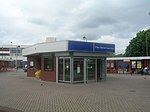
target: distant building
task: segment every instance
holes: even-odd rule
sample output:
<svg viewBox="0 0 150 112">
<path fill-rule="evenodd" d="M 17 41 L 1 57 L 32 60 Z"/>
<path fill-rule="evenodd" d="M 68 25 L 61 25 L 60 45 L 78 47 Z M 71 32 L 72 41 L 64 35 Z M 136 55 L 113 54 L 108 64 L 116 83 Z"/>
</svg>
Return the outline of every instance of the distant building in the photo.
<svg viewBox="0 0 150 112">
<path fill-rule="evenodd" d="M 13 60 L 14 62 L 14 66 L 18 65 L 16 66 L 21 67 L 22 67 L 22 62 L 27 61 L 27 58 L 22 56 L 22 50 L 30 45 L 0 45 L 0 59 L 3 60 Z"/>
</svg>

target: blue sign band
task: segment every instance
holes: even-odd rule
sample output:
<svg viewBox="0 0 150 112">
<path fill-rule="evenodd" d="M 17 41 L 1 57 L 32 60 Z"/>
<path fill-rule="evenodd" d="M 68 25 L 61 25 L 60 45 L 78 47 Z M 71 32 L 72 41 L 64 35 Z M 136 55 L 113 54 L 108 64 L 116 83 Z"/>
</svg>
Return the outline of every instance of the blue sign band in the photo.
<svg viewBox="0 0 150 112">
<path fill-rule="evenodd" d="M 115 45 L 113 44 L 109 44 L 97 43 L 87 42 L 73 41 L 68 41 L 68 50 L 71 51 L 75 51 L 90 52 L 110 52 L 114 53 L 115 51 Z"/>
</svg>

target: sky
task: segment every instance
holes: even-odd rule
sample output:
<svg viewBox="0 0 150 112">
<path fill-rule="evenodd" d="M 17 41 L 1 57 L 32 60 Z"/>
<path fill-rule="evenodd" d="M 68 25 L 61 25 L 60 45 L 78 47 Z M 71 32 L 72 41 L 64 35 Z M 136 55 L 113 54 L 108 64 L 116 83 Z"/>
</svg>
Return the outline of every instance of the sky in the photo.
<svg viewBox="0 0 150 112">
<path fill-rule="evenodd" d="M 149 16 L 150 8 L 150 0 L 0 0 L 0 45 L 8 45 L 12 42 L 13 45 L 32 45 L 38 43 L 44 42 L 46 39 L 46 37 L 54 37 L 58 40 L 79 40 L 83 41 L 84 35 L 88 41 L 103 43 L 108 43 L 115 44 L 116 50 L 116 54 L 124 53 L 126 48 L 131 40 L 135 37 L 137 32 L 150 28 L 150 14 Z"/>
</svg>

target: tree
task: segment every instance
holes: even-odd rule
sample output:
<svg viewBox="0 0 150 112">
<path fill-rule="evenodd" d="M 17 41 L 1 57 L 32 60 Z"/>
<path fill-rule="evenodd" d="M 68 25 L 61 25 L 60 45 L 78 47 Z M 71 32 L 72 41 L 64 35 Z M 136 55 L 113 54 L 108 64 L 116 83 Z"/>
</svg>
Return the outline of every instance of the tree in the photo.
<svg viewBox="0 0 150 112">
<path fill-rule="evenodd" d="M 124 55 L 127 56 L 147 56 L 147 53 L 146 52 L 148 51 L 148 55 L 150 55 L 150 29 L 146 30 L 144 30 L 137 33 L 136 36 L 137 37 L 135 37 L 130 41 L 128 46 L 127 47 Z M 147 39 L 147 43 L 146 45 L 146 41 Z M 146 48 L 148 48 L 148 50 L 146 50 Z M 147 47 L 146 46 L 147 44 Z"/>
</svg>

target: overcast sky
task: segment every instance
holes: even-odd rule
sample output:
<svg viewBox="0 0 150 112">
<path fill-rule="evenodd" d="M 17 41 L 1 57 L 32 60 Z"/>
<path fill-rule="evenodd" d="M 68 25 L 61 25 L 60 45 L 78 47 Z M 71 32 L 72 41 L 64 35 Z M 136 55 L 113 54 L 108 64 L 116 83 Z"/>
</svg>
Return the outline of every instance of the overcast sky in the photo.
<svg viewBox="0 0 150 112">
<path fill-rule="evenodd" d="M 82 40 L 84 35 L 88 41 L 94 41 L 102 43 L 111 43 L 116 45 L 116 53 L 124 53 L 125 49 L 129 42 L 135 35 L 135 34 L 141 30 L 150 28 L 150 15 L 148 14 L 150 11 L 150 0 L 0 0 L 0 44 L 4 45 L 5 44 L 9 44 L 12 40 L 12 44 L 19 45 L 23 44 L 25 45 L 30 44 L 34 44 L 46 41 L 46 37 L 55 37 L 59 40 Z"/>
</svg>

